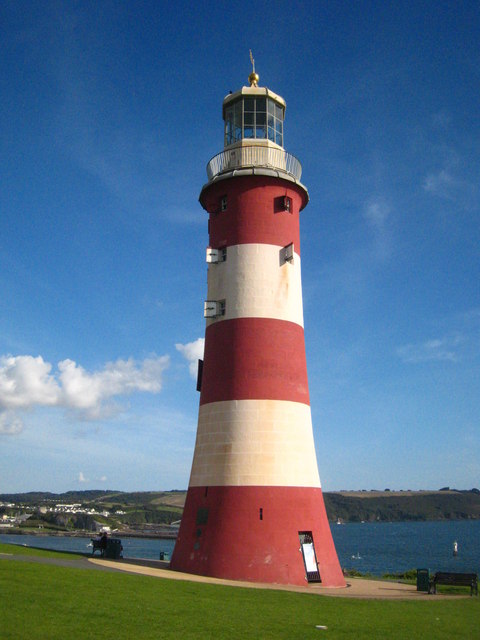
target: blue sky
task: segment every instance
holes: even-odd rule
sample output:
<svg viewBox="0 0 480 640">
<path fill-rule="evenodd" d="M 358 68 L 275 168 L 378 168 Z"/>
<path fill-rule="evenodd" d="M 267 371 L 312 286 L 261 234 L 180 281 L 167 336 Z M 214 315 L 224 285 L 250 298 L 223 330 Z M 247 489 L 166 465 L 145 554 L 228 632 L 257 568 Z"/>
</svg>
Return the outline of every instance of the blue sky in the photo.
<svg viewBox="0 0 480 640">
<path fill-rule="evenodd" d="M 479 2 L 145 2 L 5 2 L 0 3 L 0 412 L 1 492 L 76 489 L 163 490 L 187 488 L 195 437 L 198 397 L 190 365 L 199 356 L 204 331 L 203 304 L 206 294 L 207 215 L 197 202 L 208 160 L 223 148 L 221 105 L 225 94 L 247 84 L 252 48 L 261 82 L 286 99 L 285 149 L 300 159 L 311 202 L 301 215 L 303 296 L 311 404 L 320 474 L 325 489 L 479 487 L 480 481 L 480 291 L 479 284 L 480 126 L 478 99 L 480 93 Z"/>
</svg>

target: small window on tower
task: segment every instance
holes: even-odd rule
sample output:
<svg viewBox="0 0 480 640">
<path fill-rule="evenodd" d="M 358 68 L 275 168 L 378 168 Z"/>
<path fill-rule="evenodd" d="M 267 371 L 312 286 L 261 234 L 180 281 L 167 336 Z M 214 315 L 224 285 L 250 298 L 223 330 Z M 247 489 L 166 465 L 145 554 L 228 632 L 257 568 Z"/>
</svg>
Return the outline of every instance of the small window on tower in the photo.
<svg viewBox="0 0 480 640">
<path fill-rule="evenodd" d="M 279 213 L 286 212 L 293 213 L 293 202 L 291 197 L 285 195 L 274 198 L 274 213 Z"/>
<path fill-rule="evenodd" d="M 209 509 L 204 507 L 200 507 L 197 511 L 196 522 L 197 526 L 206 525 L 208 521 Z M 199 535 L 201 534 L 196 534 Z"/>
<path fill-rule="evenodd" d="M 290 243 L 281 249 L 279 253 L 279 262 L 281 266 L 287 262 L 293 264 L 294 260 L 294 244 Z"/>
<path fill-rule="evenodd" d="M 227 257 L 227 247 L 223 247 L 218 249 L 215 249 L 211 247 L 207 247 L 206 254 L 206 263 L 214 263 L 225 262 Z"/>
<path fill-rule="evenodd" d="M 220 259 L 218 250 L 211 247 L 207 247 L 206 254 L 206 262 L 209 263 L 215 263 L 219 262 Z"/>
<path fill-rule="evenodd" d="M 226 195 L 221 198 L 221 204 L 220 208 L 222 212 L 226 210 L 227 208 L 227 197 Z"/>
<path fill-rule="evenodd" d="M 207 300 L 204 304 L 204 317 L 207 318 L 213 318 L 217 316 L 217 302 L 215 301 Z"/>
<path fill-rule="evenodd" d="M 208 300 L 204 302 L 204 318 L 214 318 L 225 315 L 226 304 L 225 300 L 216 301 Z"/>
</svg>

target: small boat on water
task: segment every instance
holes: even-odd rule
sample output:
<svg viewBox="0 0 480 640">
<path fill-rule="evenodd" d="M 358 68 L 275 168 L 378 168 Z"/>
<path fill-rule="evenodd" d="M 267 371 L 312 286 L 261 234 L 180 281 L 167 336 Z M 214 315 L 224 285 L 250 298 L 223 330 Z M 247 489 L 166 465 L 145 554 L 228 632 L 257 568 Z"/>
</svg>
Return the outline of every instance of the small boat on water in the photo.
<svg viewBox="0 0 480 640">
<path fill-rule="evenodd" d="M 352 555 L 351 557 L 352 559 L 356 559 L 357 560 L 362 559 L 359 553 L 358 554 L 358 551 L 356 555 Z"/>
</svg>

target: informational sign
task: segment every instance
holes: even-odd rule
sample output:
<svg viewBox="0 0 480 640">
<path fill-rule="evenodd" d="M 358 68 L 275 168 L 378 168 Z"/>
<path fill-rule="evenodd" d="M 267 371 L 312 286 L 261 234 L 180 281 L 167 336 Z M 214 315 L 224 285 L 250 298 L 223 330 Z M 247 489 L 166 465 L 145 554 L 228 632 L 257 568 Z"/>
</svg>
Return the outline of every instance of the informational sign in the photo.
<svg viewBox="0 0 480 640">
<path fill-rule="evenodd" d="M 304 558 L 305 566 L 307 573 L 314 572 L 318 571 L 314 548 L 313 543 L 304 543 L 302 546 L 303 554 Z"/>
</svg>

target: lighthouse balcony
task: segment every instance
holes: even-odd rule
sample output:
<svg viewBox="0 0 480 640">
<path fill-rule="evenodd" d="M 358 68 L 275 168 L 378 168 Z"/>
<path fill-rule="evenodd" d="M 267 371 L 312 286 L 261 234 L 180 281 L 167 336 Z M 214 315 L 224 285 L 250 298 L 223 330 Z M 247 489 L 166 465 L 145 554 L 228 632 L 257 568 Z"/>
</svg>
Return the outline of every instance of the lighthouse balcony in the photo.
<svg viewBox="0 0 480 640">
<path fill-rule="evenodd" d="M 244 145 L 229 149 L 226 149 L 212 158 L 207 165 L 207 175 L 210 182 L 227 174 L 242 175 L 244 169 L 249 173 L 256 173 L 270 175 L 285 175 L 299 183 L 303 169 L 298 159 L 281 148 L 256 145 Z"/>
</svg>

